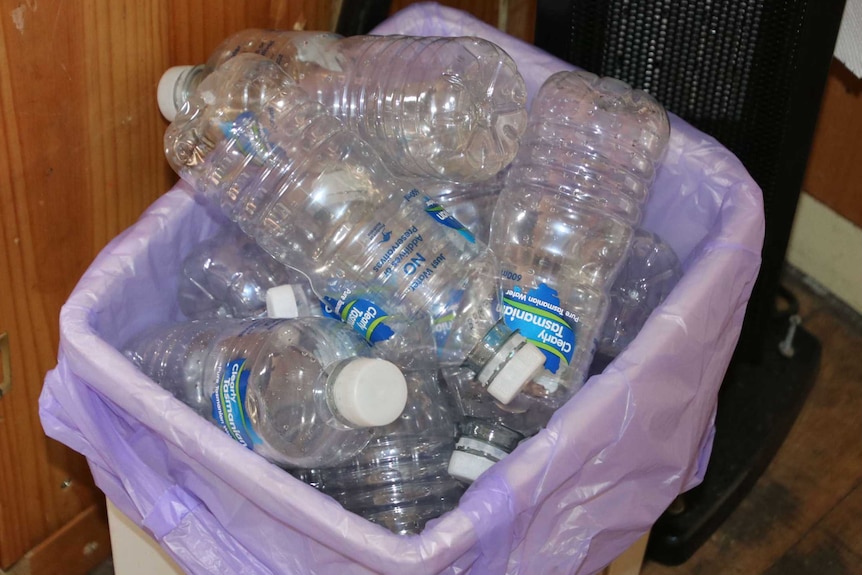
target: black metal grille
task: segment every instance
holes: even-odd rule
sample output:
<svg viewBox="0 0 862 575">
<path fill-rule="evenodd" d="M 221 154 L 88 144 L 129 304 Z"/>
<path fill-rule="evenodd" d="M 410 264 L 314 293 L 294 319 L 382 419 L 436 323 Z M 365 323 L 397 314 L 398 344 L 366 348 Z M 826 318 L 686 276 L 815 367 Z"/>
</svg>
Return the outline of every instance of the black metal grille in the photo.
<svg viewBox="0 0 862 575">
<path fill-rule="evenodd" d="M 760 342 L 760 331 L 768 321 L 784 258 L 830 59 L 845 0 L 538 0 L 536 44 L 557 56 L 601 75 L 613 76 L 651 93 L 670 110 L 712 136 L 737 155 L 763 190 L 767 225 L 762 268 L 755 294 L 752 298 L 740 347 L 747 341 Z"/>
</svg>

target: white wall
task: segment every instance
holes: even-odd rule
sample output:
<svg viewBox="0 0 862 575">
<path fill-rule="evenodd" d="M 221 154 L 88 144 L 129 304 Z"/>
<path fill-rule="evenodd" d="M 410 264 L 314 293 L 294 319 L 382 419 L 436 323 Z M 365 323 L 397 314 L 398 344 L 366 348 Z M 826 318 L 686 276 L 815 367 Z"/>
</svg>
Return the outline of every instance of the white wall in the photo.
<svg viewBox="0 0 862 575">
<path fill-rule="evenodd" d="M 862 314 L 862 230 L 817 200 L 803 192 L 798 205 L 786 258 L 789 263 L 815 280 L 832 293 L 858 312 Z"/>
</svg>

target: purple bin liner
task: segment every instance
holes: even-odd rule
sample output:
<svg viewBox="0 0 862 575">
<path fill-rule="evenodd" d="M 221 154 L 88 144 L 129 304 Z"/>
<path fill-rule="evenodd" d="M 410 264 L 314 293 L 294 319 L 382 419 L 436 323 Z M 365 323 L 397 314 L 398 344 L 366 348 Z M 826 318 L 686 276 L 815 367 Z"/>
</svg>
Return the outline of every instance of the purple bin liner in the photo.
<svg viewBox="0 0 862 575">
<path fill-rule="evenodd" d="M 151 324 L 180 317 L 175 295 L 177 273 L 192 244 L 213 234 L 217 225 L 182 184 L 167 193 L 99 254 L 61 310 L 59 362 L 47 375 L 39 406 L 45 433 L 85 455 L 97 484 L 117 507 L 150 534 L 190 574 L 364 573 L 595 573 L 646 532 L 675 496 L 701 482 L 711 447 L 717 392 L 739 335 L 746 305 L 760 264 L 764 222 L 761 192 L 737 159 L 714 140 L 673 116 L 669 149 L 644 218 L 644 227 L 661 235 L 680 256 L 686 274 L 664 303 L 654 312 L 635 341 L 602 374 L 592 377 L 581 391 L 553 417 L 546 428 L 488 471 L 467 491 L 456 509 L 431 522 L 420 535 L 403 538 L 346 511 L 337 503 L 240 446 L 143 375 L 115 349 L 131 336 Z M 533 95 L 548 74 L 572 67 L 459 11 L 432 4 L 416 4 L 385 21 L 375 32 L 426 35 L 477 35 L 497 43 L 515 57 Z"/>
</svg>

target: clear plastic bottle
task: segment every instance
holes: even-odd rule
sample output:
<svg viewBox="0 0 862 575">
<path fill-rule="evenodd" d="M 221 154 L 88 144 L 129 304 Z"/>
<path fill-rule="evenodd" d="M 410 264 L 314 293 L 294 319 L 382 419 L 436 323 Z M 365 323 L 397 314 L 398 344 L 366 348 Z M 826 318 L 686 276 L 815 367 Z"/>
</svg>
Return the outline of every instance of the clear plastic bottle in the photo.
<svg viewBox="0 0 862 575">
<path fill-rule="evenodd" d="M 358 318 L 353 327 L 364 332 L 372 323 L 381 324 L 389 314 L 412 319 L 456 311 L 445 347 L 437 350 L 443 364 L 466 364 L 489 391 L 505 403 L 541 368 L 545 356 L 520 335 L 506 327 L 500 316 L 499 268 L 492 253 L 420 190 L 393 177 L 374 150 L 304 94 L 275 62 L 253 54 L 240 54 L 224 63 L 204 79 L 165 134 L 166 156 L 176 172 L 282 263 L 306 274 L 320 299 L 331 298 L 336 314 L 348 309 Z"/>
<path fill-rule="evenodd" d="M 682 268 L 676 253 L 660 236 L 640 227 L 635 233 L 628 255 L 610 291 L 609 311 L 599 340 L 591 372 L 600 372 L 615 357 L 633 341 L 654 309 L 666 298 L 682 276 Z"/>
<path fill-rule="evenodd" d="M 526 87 L 514 61 L 499 46 L 478 37 L 351 36 L 345 38 L 333 33 L 249 29 L 225 39 L 203 66 L 170 68 L 159 87 L 161 107 L 168 120 L 179 109 L 200 80 L 220 64 L 240 53 L 257 53 L 276 61 L 311 95 L 377 149 L 396 173 L 441 178 L 461 182 L 478 181 L 493 176 L 509 163 L 517 152 L 518 140 L 526 124 Z"/>
<path fill-rule="evenodd" d="M 283 284 L 297 284 L 306 280 L 300 273 L 290 269 L 274 259 L 232 223 L 222 227 L 214 236 L 197 244 L 185 258 L 178 282 L 178 301 L 181 312 L 189 319 L 230 318 L 261 318 L 267 316 L 266 295 L 268 289 Z"/>
<path fill-rule="evenodd" d="M 454 401 L 459 420 L 457 442 L 447 467 L 449 474 L 465 484 L 470 484 L 495 463 L 501 460 L 513 451 L 520 442 L 538 432 L 546 423 L 554 411 L 548 404 L 538 403 L 525 406 L 519 399 L 504 405 L 488 394 L 476 382 L 474 374 L 462 368 L 444 368 L 441 373 Z"/>
<path fill-rule="evenodd" d="M 443 208 L 455 219 L 464 225 L 467 230 L 480 241 L 488 244 L 491 221 L 498 196 L 503 187 L 507 170 L 504 169 L 494 177 L 484 181 L 464 184 L 441 180 L 420 180 L 418 184 L 426 192 L 428 196 Z"/>
<path fill-rule="evenodd" d="M 545 353 L 544 369 L 505 405 L 477 391 L 481 389 L 472 378 L 447 372 L 447 381 L 458 398 L 462 412 L 483 425 L 462 428 L 451 472 L 468 481 L 507 451 L 488 437 L 506 437 L 513 432 L 524 437 L 534 434 L 581 386 L 587 374 L 607 311 L 609 289 L 628 251 L 658 164 L 669 139 L 668 113 L 652 97 L 617 80 L 579 71 L 564 71 L 548 78 L 533 101 L 529 121 L 517 156 L 510 167 L 492 219 L 490 245 L 501 261 L 504 293 L 504 318 L 510 329 L 516 329 Z"/>
<path fill-rule="evenodd" d="M 398 534 L 414 534 L 420 532 L 428 520 L 438 517 L 456 506 L 465 487 L 448 474 L 447 467 L 454 445 L 455 429 L 454 412 L 434 370 L 404 371 L 409 391 L 407 406 L 399 419 L 387 426 L 378 429 L 375 437 L 361 453 L 346 465 L 323 469 L 308 469 L 291 472 L 296 476 L 336 499 L 347 509 Z"/>
<path fill-rule="evenodd" d="M 335 465 L 356 456 L 374 436 L 375 427 L 387 425 L 398 418 L 406 405 L 407 387 L 403 373 L 394 365 L 382 359 L 369 357 L 368 346 L 355 332 L 340 322 L 327 318 L 305 318 L 289 320 L 245 320 L 227 319 L 201 320 L 154 327 L 135 338 L 124 347 L 124 352 L 145 374 L 245 446 L 278 465 L 288 468 Z"/>
<path fill-rule="evenodd" d="M 393 315 L 386 318 L 385 323 L 377 324 L 370 322 L 367 328 L 358 330 L 372 347 L 372 355 L 395 363 L 399 368 L 407 370 L 426 369 L 436 369 L 438 362 L 436 341 L 432 335 L 430 318 L 426 315 L 411 319 L 401 316 Z M 265 298 L 267 314 L 274 318 L 313 317 L 327 317 L 337 319 L 356 329 L 361 318 L 351 313 L 351 309 L 348 305 L 339 314 L 334 310 L 338 303 L 330 298 L 320 300 L 309 283 L 305 281 L 301 283 L 278 285 L 267 290 Z"/>
<path fill-rule="evenodd" d="M 583 384 L 607 310 L 608 292 L 628 251 L 658 165 L 669 138 L 669 122 L 665 109 L 649 95 L 613 78 L 600 78 L 586 71 L 563 71 L 548 78 L 533 101 L 529 124 L 521 143 L 521 150 L 510 168 L 493 216 L 490 245 L 502 263 L 505 322 L 536 344 L 546 355 L 545 369 L 533 385 L 525 387 L 526 394 L 558 408 Z"/>
</svg>

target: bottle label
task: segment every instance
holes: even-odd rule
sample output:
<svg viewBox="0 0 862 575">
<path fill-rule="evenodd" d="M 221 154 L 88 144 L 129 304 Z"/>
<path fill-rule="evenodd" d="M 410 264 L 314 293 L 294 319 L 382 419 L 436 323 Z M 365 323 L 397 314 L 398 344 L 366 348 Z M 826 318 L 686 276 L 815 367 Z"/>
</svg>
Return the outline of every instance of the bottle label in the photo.
<svg viewBox="0 0 862 575">
<path fill-rule="evenodd" d="M 364 337 L 370 345 L 390 339 L 395 333 L 384 321 L 389 317 L 384 310 L 372 302 L 362 298 L 347 299 L 343 298 L 339 300 L 325 296 L 322 301 L 331 311 L 330 315 L 336 317 L 350 326 Z"/>
<path fill-rule="evenodd" d="M 504 319 L 507 326 L 518 331 L 546 355 L 545 368 L 555 374 L 571 362 L 576 343 L 576 332 L 577 316 L 561 307 L 557 292 L 541 282 L 538 287 L 525 292 L 519 285 L 505 291 L 503 302 Z"/>
<path fill-rule="evenodd" d="M 246 362 L 245 358 L 240 358 L 226 363 L 224 375 L 216 390 L 211 397 L 213 408 L 212 413 L 214 420 L 218 422 L 225 432 L 245 447 L 252 449 L 253 444 L 258 444 L 262 442 L 259 436 L 255 433 L 244 409 L 249 373 L 245 366 Z"/>
<path fill-rule="evenodd" d="M 423 198 L 425 206 L 425 212 L 435 219 L 437 222 L 458 232 L 471 243 L 475 243 L 475 237 L 467 228 L 454 217 L 443 207 L 427 196 Z"/>
<path fill-rule="evenodd" d="M 432 310 L 432 331 L 438 350 L 444 349 L 446 343 L 454 321 L 456 317 L 457 310 L 465 291 L 464 289 L 457 289 L 452 292 L 452 296 L 449 300 L 447 305 L 441 309 Z"/>
<path fill-rule="evenodd" d="M 274 149 L 268 138 L 265 130 L 259 122 L 255 113 L 251 111 L 244 111 L 231 121 L 222 122 L 220 126 L 225 139 L 235 139 L 242 153 L 254 157 L 258 164 L 271 153 Z"/>
</svg>

